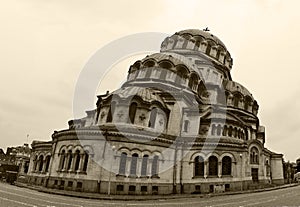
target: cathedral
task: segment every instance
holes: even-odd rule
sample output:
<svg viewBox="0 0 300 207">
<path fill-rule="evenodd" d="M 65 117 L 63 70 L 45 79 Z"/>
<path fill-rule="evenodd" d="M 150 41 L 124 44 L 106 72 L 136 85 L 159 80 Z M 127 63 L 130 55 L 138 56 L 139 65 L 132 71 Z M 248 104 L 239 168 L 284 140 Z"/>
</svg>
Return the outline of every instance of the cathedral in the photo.
<svg viewBox="0 0 300 207">
<path fill-rule="evenodd" d="M 99 95 L 94 110 L 86 111 L 86 117 L 68 121 L 69 128 L 54 132 L 49 142 L 33 141 L 28 173 L 18 181 L 32 185 L 39 185 L 49 188 L 66 190 L 107 194 L 129 194 L 140 195 L 192 193 L 215 193 L 245 190 L 266 186 L 283 184 L 283 155 L 272 152 L 265 147 L 265 127 L 261 125 L 257 116 L 259 106 L 251 92 L 239 83 L 232 80 L 231 73 L 233 60 L 224 43 L 217 37 L 206 30 L 189 29 L 178 32 L 163 40 L 160 51 L 135 62 L 129 68 L 126 82 L 118 90 Z"/>
</svg>

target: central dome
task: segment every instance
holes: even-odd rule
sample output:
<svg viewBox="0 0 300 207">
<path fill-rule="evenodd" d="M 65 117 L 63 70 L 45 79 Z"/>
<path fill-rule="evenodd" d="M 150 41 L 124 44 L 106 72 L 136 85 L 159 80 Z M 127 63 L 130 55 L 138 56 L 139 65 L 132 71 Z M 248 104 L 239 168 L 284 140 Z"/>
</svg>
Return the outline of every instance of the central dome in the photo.
<svg viewBox="0 0 300 207">
<path fill-rule="evenodd" d="M 232 67 L 232 58 L 225 45 L 219 38 L 209 32 L 197 29 L 186 29 L 188 30 L 183 30 L 176 33 L 170 37 L 168 37 L 162 42 L 161 47 L 161 52 L 169 52 L 167 51 L 178 53 L 182 53 L 197 54 L 205 57 L 209 60 L 216 62 L 224 66 L 230 70 Z"/>
<path fill-rule="evenodd" d="M 215 42 L 216 44 L 221 46 L 225 48 L 226 50 L 226 47 L 224 43 L 216 36 L 206 31 L 197 29 L 186 29 L 188 30 L 183 30 L 179 32 L 175 33 L 175 35 L 179 35 L 184 37 L 186 38 L 190 36 L 191 37 L 197 38 L 197 36 L 200 36 L 206 39 L 207 40 L 211 40 Z"/>
</svg>

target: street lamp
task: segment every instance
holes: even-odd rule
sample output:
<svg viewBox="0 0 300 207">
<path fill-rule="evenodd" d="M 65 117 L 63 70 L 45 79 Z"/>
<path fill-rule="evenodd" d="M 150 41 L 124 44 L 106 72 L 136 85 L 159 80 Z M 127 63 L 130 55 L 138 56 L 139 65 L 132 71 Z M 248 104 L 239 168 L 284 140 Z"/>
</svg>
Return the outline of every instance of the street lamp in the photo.
<svg viewBox="0 0 300 207">
<path fill-rule="evenodd" d="M 241 173 L 240 177 L 241 175 L 241 191 L 243 191 L 243 172 L 242 174 L 243 170 L 242 172 L 243 168 L 243 154 L 242 153 L 238 154 L 240 155 L 241 161 L 241 170 L 239 171 L 241 171 L 240 175 Z"/>
<path fill-rule="evenodd" d="M 111 176 L 112 170 L 113 160 L 111 160 L 110 165 L 109 177 L 108 188 L 108 195 L 110 195 L 111 187 Z M 110 148 L 112 148 L 113 156 L 112 156 L 114 160 L 114 156 L 115 148 L 117 147 L 113 146 Z"/>
</svg>

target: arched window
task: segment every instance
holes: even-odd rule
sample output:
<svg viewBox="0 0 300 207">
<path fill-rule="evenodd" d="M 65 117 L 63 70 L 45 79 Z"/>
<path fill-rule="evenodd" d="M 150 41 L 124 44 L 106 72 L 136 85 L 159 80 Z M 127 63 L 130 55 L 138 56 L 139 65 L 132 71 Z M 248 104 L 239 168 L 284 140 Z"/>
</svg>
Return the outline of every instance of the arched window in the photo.
<svg viewBox="0 0 300 207">
<path fill-rule="evenodd" d="M 134 124 L 134 122 L 136 114 L 137 107 L 137 103 L 134 102 L 130 104 L 129 113 L 129 119 L 130 123 Z"/>
<path fill-rule="evenodd" d="M 205 96 L 203 97 L 206 97 L 207 91 L 205 86 L 203 82 L 201 81 L 198 86 L 198 90 L 197 91 L 199 96 L 201 97 Z"/>
<path fill-rule="evenodd" d="M 184 126 L 183 130 L 184 132 L 188 132 L 189 126 L 189 121 L 187 120 L 184 121 Z"/>
<path fill-rule="evenodd" d="M 148 159 L 149 156 L 148 155 L 144 155 L 142 160 L 141 175 L 142 176 L 146 176 L 147 175 L 147 171 Z"/>
<path fill-rule="evenodd" d="M 211 135 L 215 135 L 216 129 L 215 123 L 214 125 L 213 123 L 212 128 Z"/>
<path fill-rule="evenodd" d="M 64 169 L 65 165 L 66 156 L 65 151 L 66 150 L 62 150 L 62 153 L 60 155 L 60 161 L 59 170 L 60 170 Z"/>
<path fill-rule="evenodd" d="M 38 162 L 38 158 L 39 157 L 35 156 L 33 161 L 34 165 L 33 167 L 33 171 L 37 171 Z"/>
<path fill-rule="evenodd" d="M 75 166 L 74 170 L 77 171 L 79 170 L 80 158 L 80 151 L 78 150 L 76 150 L 75 155 Z"/>
<path fill-rule="evenodd" d="M 227 126 L 225 124 L 222 134 L 223 136 L 227 136 Z"/>
<path fill-rule="evenodd" d="M 132 155 L 131 163 L 130 172 L 131 177 L 132 176 L 136 176 L 136 170 L 137 166 L 138 154 L 136 154 L 136 153 Z"/>
<path fill-rule="evenodd" d="M 28 173 L 29 165 L 30 162 L 28 161 L 26 161 L 24 165 L 24 173 L 28 174 L 26 173 Z"/>
<path fill-rule="evenodd" d="M 207 45 L 206 52 L 204 52 L 208 55 L 210 55 L 211 47 L 212 47 L 211 43 L 208 43 Z"/>
<path fill-rule="evenodd" d="M 149 124 L 148 122 L 148 127 L 154 128 L 155 126 L 156 118 L 157 114 L 157 110 L 159 109 L 155 108 L 152 108 L 150 115 Z"/>
<path fill-rule="evenodd" d="M 127 158 L 127 154 L 123 152 L 121 155 L 120 160 L 119 171 L 119 175 L 125 175 L 126 165 Z"/>
<path fill-rule="evenodd" d="M 212 156 L 210 157 L 209 158 L 209 175 L 213 176 L 217 176 L 218 174 L 218 161 L 217 157 L 213 156 Z"/>
<path fill-rule="evenodd" d="M 143 67 L 147 68 L 151 67 L 154 67 L 155 66 L 155 62 L 152 60 L 145 60 L 147 61 L 143 63 Z"/>
<path fill-rule="evenodd" d="M 69 150 L 68 153 L 68 161 L 67 170 L 71 170 L 72 161 L 73 159 L 73 155 L 71 150 Z"/>
<path fill-rule="evenodd" d="M 196 75 L 194 74 L 192 74 L 189 80 L 189 81 L 188 85 L 191 90 L 196 90 L 197 88 L 198 79 Z"/>
<path fill-rule="evenodd" d="M 222 129 L 221 125 L 218 125 L 217 128 L 217 135 L 220 136 L 221 134 Z"/>
<path fill-rule="evenodd" d="M 107 122 L 112 122 L 113 120 L 113 116 L 115 109 L 116 102 L 112 101 L 114 102 L 111 102 L 111 103 L 108 114 L 107 115 Z"/>
<path fill-rule="evenodd" d="M 85 152 L 84 160 L 83 171 L 84 172 L 88 171 L 87 170 L 89 158 L 89 152 Z"/>
<path fill-rule="evenodd" d="M 179 66 L 177 69 L 176 77 L 175 79 L 175 83 L 180 84 L 184 83 L 187 76 L 188 71 L 183 66 Z"/>
<path fill-rule="evenodd" d="M 240 94 L 234 94 L 233 101 L 233 103 L 234 107 L 238 108 L 239 106 L 239 102 L 241 101 L 242 97 Z"/>
<path fill-rule="evenodd" d="M 44 157 L 41 155 L 39 158 L 39 170 L 37 171 L 42 172 L 43 168 L 43 163 Z"/>
<path fill-rule="evenodd" d="M 228 136 L 231 137 L 232 135 L 232 126 L 230 126 L 228 130 Z"/>
<path fill-rule="evenodd" d="M 155 155 L 152 162 L 152 166 L 151 173 L 152 177 L 157 177 L 158 175 L 158 158 L 160 158 L 156 155 L 156 157 Z"/>
<path fill-rule="evenodd" d="M 197 156 L 194 160 L 194 175 L 197 176 L 204 176 L 204 160 L 201 156 Z"/>
<path fill-rule="evenodd" d="M 45 160 L 46 165 L 45 168 L 45 172 L 48 172 L 49 170 L 50 163 L 51 157 L 49 154 L 47 157 L 46 155 L 46 162 Z"/>
<path fill-rule="evenodd" d="M 256 147 L 252 147 L 250 151 L 250 164 L 259 164 L 259 152 L 257 148 Z"/>
<path fill-rule="evenodd" d="M 230 157 L 229 156 L 225 156 L 224 158 L 223 156 L 222 163 L 222 175 L 231 175 L 232 161 Z"/>
</svg>

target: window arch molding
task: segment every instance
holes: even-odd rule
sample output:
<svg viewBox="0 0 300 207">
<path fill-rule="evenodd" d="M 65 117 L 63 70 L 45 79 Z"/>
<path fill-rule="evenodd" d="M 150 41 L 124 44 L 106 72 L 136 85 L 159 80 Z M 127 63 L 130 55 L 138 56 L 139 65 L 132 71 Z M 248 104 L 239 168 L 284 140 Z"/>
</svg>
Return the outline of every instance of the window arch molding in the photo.
<svg viewBox="0 0 300 207">
<path fill-rule="evenodd" d="M 125 153 L 129 156 L 131 156 L 131 150 L 129 148 L 125 147 L 122 147 L 117 150 L 119 156 L 121 153 Z"/>
<path fill-rule="evenodd" d="M 169 70 L 173 72 L 177 72 L 174 70 L 175 65 L 172 63 L 172 61 L 165 59 L 158 62 L 159 67 L 161 67 L 161 68 Z"/>
<path fill-rule="evenodd" d="M 144 155 L 148 155 L 150 157 L 152 153 L 150 152 L 152 151 L 146 150 L 142 150 L 141 155 L 142 158 Z"/>
<path fill-rule="evenodd" d="M 163 154 L 162 154 L 158 151 L 153 151 L 150 156 L 152 159 L 154 156 L 158 156 L 159 160 L 163 161 L 164 159 Z"/>
<path fill-rule="evenodd" d="M 74 146 L 72 145 L 68 145 L 66 148 L 67 151 L 72 151 L 73 154 L 74 152 Z"/>
<path fill-rule="evenodd" d="M 84 154 L 84 150 L 82 146 L 80 145 L 76 145 L 78 146 L 74 146 L 74 151 L 75 153 L 78 149 L 82 155 L 83 152 Z"/>
<path fill-rule="evenodd" d="M 66 145 L 62 145 L 59 149 L 58 153 L 60 153 L 64 150 L 67 151 L 67 146 Z"/>
<path fill-rule="evenodd" d="M 205 154 L 201 152 L 194 152 L 191 156 L 189 162 L 192 163 L 193 163 L 196 157 L 199 156 L 203 158 L 205 163 L 207 160 L 208 162 L 207 158 L 208 160 L 208 156 Z"/>
<path fill-rule="evenodd" d="M 153 67 L 157 66 L 157 63 L 155 59 L 153 58 L 149 58 L 151 59 L 146 59 L 146 60 L 142 62 L 141 68 L 146 68 Z"/>
<path fill-rule="evenodd" d="M 89 156 L 94 157 L 94 150 L 92 146 L 88 145 L 84 145 L 83 147 L 83 151 L 84 153 L 88 153 Z"/>
<path fill-rule="evenodd" d="M 250 164 L 259 164 L 260 160 L 260 154 L 259 147 L 255 145 L 254 145 L 249 148 L 249 152 Z"/>
<path fill-rule="evenodd" d="M 142 151 L 140 149 L 136 148 L 132 148 L 130 151 L 129 155 L 132 156 L 134 154 L 136 154 L 140 157 L 142 157 Z"/>
<path fill-rule="evenodd" d="M 236 163 L 236 159 L 234 155 L 228 152 L 226 153 L 220 154 L 222 155 L 218 158 L 221 160 L 226 156 L 230 157 L 233 163 Z"/>
</svg>

